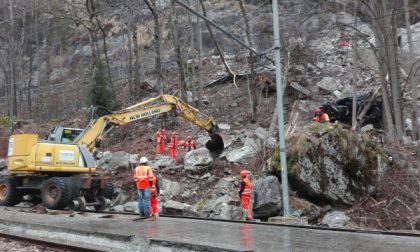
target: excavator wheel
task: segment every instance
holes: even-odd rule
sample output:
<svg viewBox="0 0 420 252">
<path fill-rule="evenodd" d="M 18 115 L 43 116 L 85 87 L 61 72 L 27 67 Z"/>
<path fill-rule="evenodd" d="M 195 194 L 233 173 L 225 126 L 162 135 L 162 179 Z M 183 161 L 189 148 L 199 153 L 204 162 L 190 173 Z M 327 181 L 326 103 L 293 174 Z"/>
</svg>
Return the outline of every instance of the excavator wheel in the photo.
<svg viewBox="0 0 420 252">
<path fill-rule="evenodd" d="M 17 183 L 15 178 L 11 177 L 0 177 L 0 206 L 13 206 L 21 202 L 22 198 L 22 196 L 17 189 Z"/>
<path fill-rule="evenodd" d="M 43 204 L 46 208 L 53 209 L 62 209 L 68 205 L 71 199 L 71 191 L 70 186 L 66 178 L 58 177 L 51 177 L 44 182 L 42 188 L 41 192 L 41 196 Z"/>
<path fill-rule="evenodd" d="M 207 149 L 212 152 L 221 152 L 224 148 L 224 143 L 222 137 L 219 135 L 214 133 L 210 135 L 211 140 L 208 141 L 205 145 Z"/>
<path fill-rule="evenodd" d="M 99 195 L 111 200 L 114 192 L 114 188 L 112 182 L 110 181 L 106 181 L 104 189 L 101 189 L 98 194 L 99 194 Z"/>
</svg>

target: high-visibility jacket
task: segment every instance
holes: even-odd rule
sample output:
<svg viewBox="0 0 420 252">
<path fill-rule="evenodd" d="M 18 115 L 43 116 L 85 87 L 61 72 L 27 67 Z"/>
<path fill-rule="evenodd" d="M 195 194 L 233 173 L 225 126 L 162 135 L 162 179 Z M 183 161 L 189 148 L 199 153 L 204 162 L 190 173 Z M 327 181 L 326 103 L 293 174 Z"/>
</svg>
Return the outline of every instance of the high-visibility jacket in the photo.
<svg viewBox="0 0 420 252">
<path fill-rule="evenodd" d="M 153 175 L 152 169 L 149 166 L 145 165 L 141 165 L 137 167 L 136 166 L 135 172 L 133 177 L 136 182 L 137 189 L 141 190 L 146 189 L 150 187 L 150 182 L 148 182 L 152 179 Z"/>
<path fill-rule="evenodd" d="M 197 149 L 196 148 L 195 142 L 192 140 L 188 141 L 186 141 L 184 145 L 187 152 L 193 150 Z"/>
<path fill-rule="evenodd" d="M 322 115 L 317 116 L 314 118 L 313 119 L 314 122 L 319 123 L 329 122 L 330 119 L 329 118 L 328 114 L 324 113 L 320 114 Z"/>
<path fill-rule="evenodd" d="M 153 175 L 151 181 L 151 194 L 153 195 L 157 194 L 157 180 L 156 176 Z"/>
<path fill-rule="evenodd" d="M 245 185 L 243 190 L 241 196 L 250 196 L 252 187 L 252 185 L 251 181 L 247 178 L 243 179 L 242 182 L 245 182 Z"/>
</svg>

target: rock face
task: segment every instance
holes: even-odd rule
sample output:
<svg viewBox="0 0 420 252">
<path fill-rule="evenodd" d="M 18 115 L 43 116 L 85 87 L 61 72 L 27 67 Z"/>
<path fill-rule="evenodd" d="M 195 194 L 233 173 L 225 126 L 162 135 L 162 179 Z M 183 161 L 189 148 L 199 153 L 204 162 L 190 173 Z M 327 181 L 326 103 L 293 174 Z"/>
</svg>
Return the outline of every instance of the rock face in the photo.
<svg viewBox="0 0 420 252">
<path fill-rule="evenodd" d="M 350 219 L 344 212 L 338 211 L 334 211 L 325 215 L 323 219 L 322 220 L 321 225 L 322 225 L 335 228 L 341 228 L 345 226 L 350 220 Z"/>
<path fill-rule="evenodd" d="M 276 177 L 272 176 L 269 176 L 264 178 L 259 179 L 253 182 L 253 210 L 254 218 L 266 218 L 274 216 L 282 209 L 281 185 Z"/>
<path fill-rule="evenodd" d="M 185 203 L 181 203 L 176 201 L 171 200 L 166 202 L 162 204 L 162 210 L 163 214 L 173 215 L 182 216 L 188 216 L 197 217 L 199 216 L 197 212 L 195 211 L 191 205 Z"/>
<path fill-rule="evenodd" d="M 345 204 L 351 204 L 358 201 L 364 194 L 373 191 L 375 186 L 378 155 L 385 161 L 384 155 L 377 146 L 366 138 L 360 135 L 345 131 L 340 128 L 335 128 L 319 137 L 313 132 L 304 132 L 293 137 L 288 143 L 288 157 L 289 177 L 296 190 L 303 195 L 307 195 L 311 197 L 315 197 L 333 202 Z"/>
<path fill-rule="evenodd" d="M 211 155 L 209 150 L 205 148 L 200 148 L 186 153 L 184 163 L 184 168 L 185 170 L 190 172 L 193 174 L 198 174 L 207 171 L 213 162 L 213 159 Z"/>
<path fill-rule="evenodd" d="M 105 152 L 101 159 L 98 162 L 98 163 L 97 167 L 100 168 L 112 170 L 120 168 L 125 168 L 129 169 L 130 167 L 130 163 L 137 163 L 139 160 L 139 155 L 137 154 L 131 154 L 121 151 L 113 153 L 114 152 Z"/>
</svg>

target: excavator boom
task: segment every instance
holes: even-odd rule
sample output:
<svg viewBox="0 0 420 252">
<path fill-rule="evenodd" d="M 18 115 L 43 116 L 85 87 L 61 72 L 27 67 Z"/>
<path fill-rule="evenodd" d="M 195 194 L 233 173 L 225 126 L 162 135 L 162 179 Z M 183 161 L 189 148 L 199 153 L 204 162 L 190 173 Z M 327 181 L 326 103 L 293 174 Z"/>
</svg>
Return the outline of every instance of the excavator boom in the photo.
<svg viewBox="0 0 420 252">
<path fill-rule="evenodd" d="M 209 133 L 211 139 L 205 146 L 211 151 L 218 151 L 223 150 L 224 146 L 222 138 L 217 134 L 218 128 L 213 118 L 202 114 L 199 110 L 184 102 L 180 99 L 174 96 L 168 95 L 161 95 L 161 96 L 144 101 L 116 112 L 111 112 L 105 109 L 101 108 L 93 113 L 92 119 L 84 131 L 75 139 L 74 143 L 84 146 L 93 153 L 98 145 L 96 142 L 106 135 L 110 130 L 116 126 L 121 126 L 137 120 L 165 113 L 172 112 L 175 116 L 179 116 L 189 121 Z"/>
</svg>

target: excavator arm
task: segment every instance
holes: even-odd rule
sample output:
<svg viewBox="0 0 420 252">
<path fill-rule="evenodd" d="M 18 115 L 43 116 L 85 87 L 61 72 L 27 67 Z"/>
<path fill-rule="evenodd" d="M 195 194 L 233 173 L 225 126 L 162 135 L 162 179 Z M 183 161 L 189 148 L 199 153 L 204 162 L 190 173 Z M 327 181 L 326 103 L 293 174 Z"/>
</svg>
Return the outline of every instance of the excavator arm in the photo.
<svg viewBox="0 0 420 252">
<path fill-rule="evenodd" d="M 85 130 L 75 139 L 74 143 L 84 146 L 89 150 L 94 152 L 99 141 L 110 132 L 110 130 L 116 126 L 121 126 L 141 119 L 158 115 L 169 112 L 172 112 L 175 116 L 179 116 L 187 120 L 196 125 L 200 128 L 207 131 L 211 137 L 210 141 L 206 143 L 206 147 L 211 151 L 218 151 L 223 150 L 224 146 L 222 138 L 217 134 L 218 128 L 213 118 L 202 114 L 199 110 L 184 102 L 175 96 L 167 95 L 161 95 L 161 96 L 154 98 L 145 101 L 115 112 L 111 112 L 103 108 L 99 108 L 94 111 L 92 118 Z"/>
</svg>

